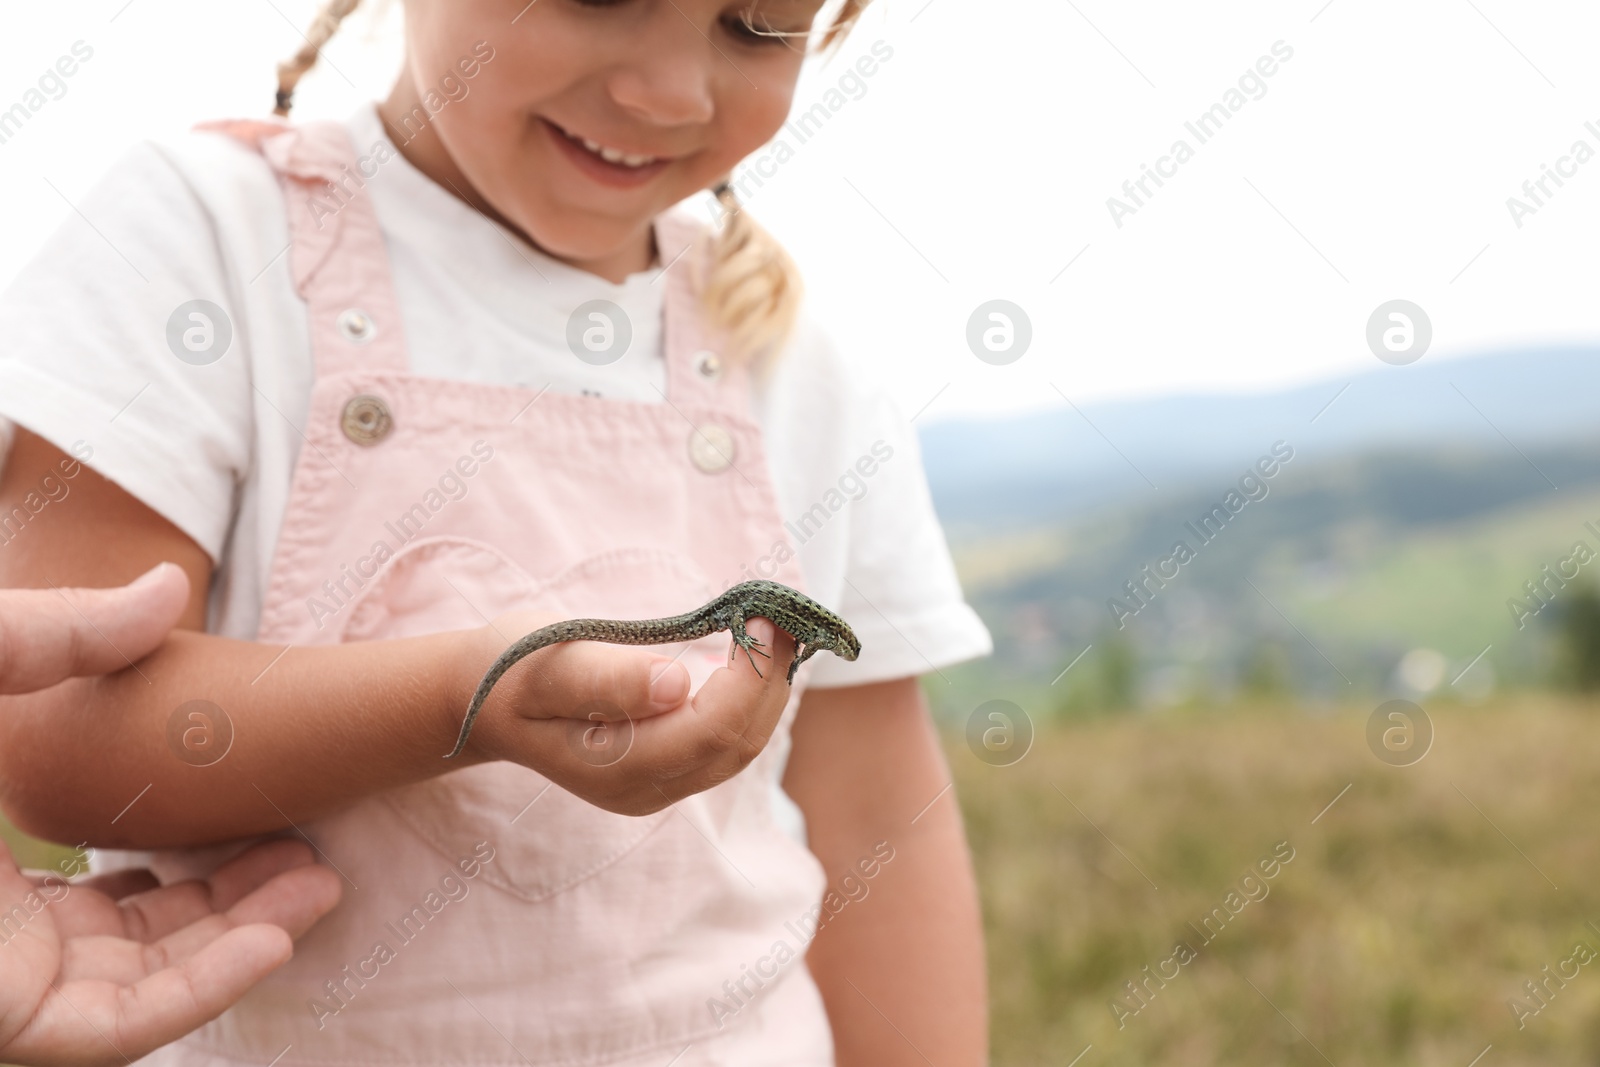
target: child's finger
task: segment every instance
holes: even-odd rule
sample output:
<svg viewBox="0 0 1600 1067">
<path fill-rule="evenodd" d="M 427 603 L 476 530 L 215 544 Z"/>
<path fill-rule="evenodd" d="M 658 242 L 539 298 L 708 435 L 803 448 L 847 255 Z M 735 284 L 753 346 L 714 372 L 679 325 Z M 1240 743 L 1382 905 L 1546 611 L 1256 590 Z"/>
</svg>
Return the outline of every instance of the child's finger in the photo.
<svg viewBox="0 0 1600 1067">
<path fill-rule="evenodd" d="M 164 562 L 128 586 L 110 589 L 8 590 L 0 592 L 0 694 L 20 694 L 48 688 L 74 676 L 106 674 L 122 669 L 156 649 L 181 616 L 189 599 L 189 581 L 183 569 Z"/>
<path fill-rule="evenodd" d="M 749 628 L 771 660 L 755 657 L 760 673 L 740 649 L 728 667 L 716 671 L 686 705 L 670 713 L 635 722 L 627 753 L 614 763 L 596 766 L 557 750 L 549 753 L 557 765 L 545 772 L 572 791 L 609 810 L 634 815 L 652 813 L 681 798 L 704 790 L 737 774 L 766 746 L 791 694 L 785 672 L 794 653 L 793 639 L 764 620 L 754 620 Z"/>
<path fill-rule="evenodd" d="M 674 800 L 703 790 L 739 772 L 765 748 L 786 706 L 791 692 L 786 673 L 795 652 L 794 639 L 765 619 L 751 619 L 746 628 L 771 659 L 752 658 L 734 644 L 729 666 L 712 674 L 683 713 L 652 722 L 656 736 L 642 738 L 641 758 L 657 760 L 656 784 Z"/>
<path fill-rule="evenodd" d="M 565 718 L 588 720 L 598 715 L 605 720 L 650 717 L 680 707 L 688 697 L 690 682 L 687 668 L 674 658 L 649 650 L 578 640 L 536 651 L 514 667 L 501 682 L 515 697 L 519 714 L 526 718 L 546 719 Z"/>
</svg>

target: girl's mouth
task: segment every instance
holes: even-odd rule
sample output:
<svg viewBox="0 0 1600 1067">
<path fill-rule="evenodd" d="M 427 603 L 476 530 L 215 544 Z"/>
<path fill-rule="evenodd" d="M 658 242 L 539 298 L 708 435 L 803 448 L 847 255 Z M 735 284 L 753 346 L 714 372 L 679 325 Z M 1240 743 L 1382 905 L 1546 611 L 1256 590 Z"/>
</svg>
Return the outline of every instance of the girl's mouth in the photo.
<svg viewBox="0 0 1600 1067">
<path fill-rule="evenodd" d="M 629 152 L 572 134 L 549 120 L 540 118 L 559 150 L 585 174 L 601 183 L 617 187 L 633 187 L 647 183 L 668 166 L 673 160 L 669 157 L 661 157 Z"/>
</svg>

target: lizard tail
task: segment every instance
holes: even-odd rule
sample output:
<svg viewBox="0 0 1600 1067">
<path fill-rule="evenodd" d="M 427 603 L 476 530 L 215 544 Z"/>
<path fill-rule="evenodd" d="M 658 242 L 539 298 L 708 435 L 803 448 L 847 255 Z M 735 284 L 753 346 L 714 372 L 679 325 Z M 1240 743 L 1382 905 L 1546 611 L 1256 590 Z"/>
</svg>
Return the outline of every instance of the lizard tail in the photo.
<svg viewBox="0 0 1600 1067">
<path fill-rule="evenodd" d="M 475 721 L 493 688 L 512 666 L 533 652 L 552 643 L 545 631 L 540 630 L 524 638 L 506 650 L 487 671 L 473 695 L 454 748 L 443 758 L 450 759 L 456 757 L 463 751 Z"/>
</svg>

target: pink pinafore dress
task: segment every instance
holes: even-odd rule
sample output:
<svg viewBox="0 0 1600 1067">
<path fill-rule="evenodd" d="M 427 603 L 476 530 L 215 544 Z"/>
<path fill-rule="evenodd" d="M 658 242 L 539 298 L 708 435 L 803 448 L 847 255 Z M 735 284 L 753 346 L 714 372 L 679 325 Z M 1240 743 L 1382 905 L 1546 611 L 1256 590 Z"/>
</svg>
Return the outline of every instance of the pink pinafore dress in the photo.
<svg viewBox="0 0 1600 1067">
<path fill-rule="evenodd" d="M 832 1065 L 829 1025 L 803 959 L 825 882 L 816 858 L 778 822 L 774 800 L 805 669 L 767 749 L 737 777 L 650 817 L 621 817 L 587 804 L 531 770 L 505 762 L 472 767 L 369 798 L 301 830 L 348 881 L 342 903 L 298 944 L 294 958 L 216 1022 L 148 1059 L 159 1064 L 614 1066 Z M 644 618 L 682 612 L 706 602 L 785 537 L 744 369 L 719 355 L 719 338 L 705 328 L 690 280 L 693 249 L 665 275 L 666 402 L 640 403 L 419 377 L 411 373 L 383 236 L 343 126 L 245 123 L 218 126 L 259 150 L 280 177 L 289 210 L 293 279 L 309 310 L 316 379 L 258 635 L 261 642 L 301 646 L 393 638 L 471 627 L 510 609 L 542 609 L 566 617 Z M 696 687 L 728 658 L 726 633 L 691 644 L 682 658 Z M 670 215 L 656 225 L 661 262 L 673 263 L 698 236 L 695 223 Z M 801 587 L 792 557 L 774 578 Z"/>
</svg>

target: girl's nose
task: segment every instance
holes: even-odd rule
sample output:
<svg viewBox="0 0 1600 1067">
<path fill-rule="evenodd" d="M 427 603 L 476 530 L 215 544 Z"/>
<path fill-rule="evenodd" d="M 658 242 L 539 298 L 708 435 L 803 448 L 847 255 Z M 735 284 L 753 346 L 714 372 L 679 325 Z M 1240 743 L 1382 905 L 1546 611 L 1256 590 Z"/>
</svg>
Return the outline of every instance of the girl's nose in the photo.
<svg viewBox="0 0 1600 1067">
<path fill-rule="evenodd" d="M 669 32 L 652 35 L 648 47 L 637 50 L 609 78 L 609 92 L 616 104 L 636 118 L 655 125 L 674 126 L 708 123 L 716 113 L 712 86 L 718 74 L 712 64 L 726 62 L 698 29 L 668 6 L 666 11 L 678 24 Z"/>
</svg>

